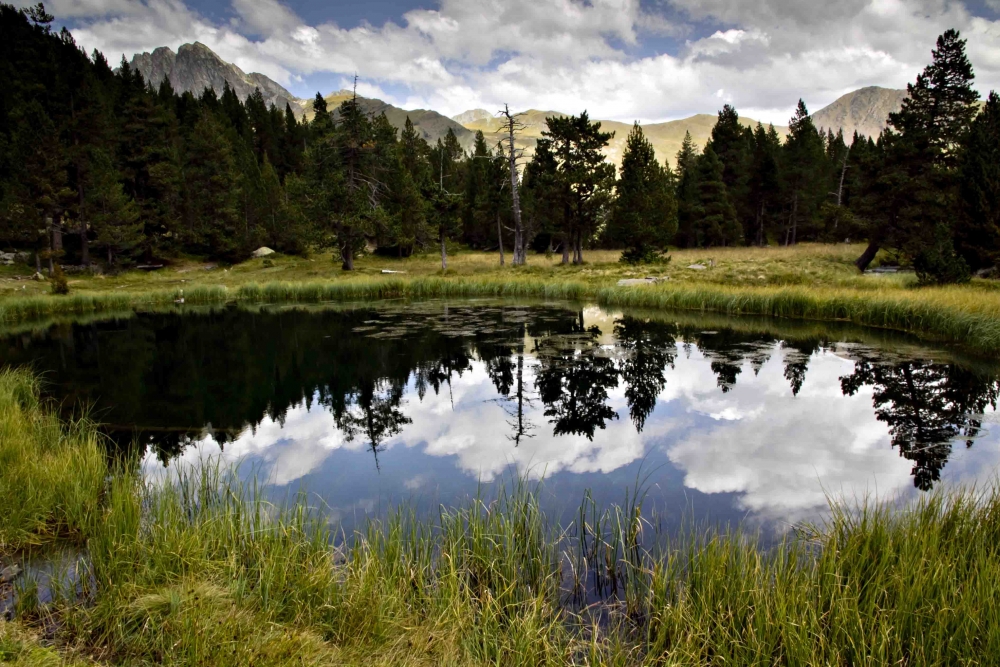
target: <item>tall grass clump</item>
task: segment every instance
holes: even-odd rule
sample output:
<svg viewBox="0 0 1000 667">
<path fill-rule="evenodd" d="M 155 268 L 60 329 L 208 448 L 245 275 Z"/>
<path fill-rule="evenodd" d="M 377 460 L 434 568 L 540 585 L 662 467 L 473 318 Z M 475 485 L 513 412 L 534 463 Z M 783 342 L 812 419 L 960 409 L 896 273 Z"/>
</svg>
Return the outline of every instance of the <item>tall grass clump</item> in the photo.
<svg viewBox="0 0 1000 667">
<path fill-rule="evenodd" d="M 548 531 L 534 493 L 519 485 L 460 509 L 443 511 L 436 522 L 420 520 L 403 508 L 344 541 L 335 539 L 322 516 L 308 507 L 303 496 L 281 506 L 265 502 L 255 482 L 241 481 L 233 472 L 207 464 L 182 471 L 168 483 L 147 483 L 135 477 L 116 477 L 108 494 L 104 517 L 90 537 L 93 605 L 66 611 L 67 626 L 78 629 L 76 639 L 100 647 L 117 661 L 142 663 L 236 665 L 315 664 L 557 664 L 564 632 L 559 596 L 558 539 Z"/>
<path fill-rule="evenodd" d="M 84 420 L 65 425 L 40 402 L 38 381 L 28 370 L 0 370 L 0 554 L 9 554 L 59 538 L 84 539 L 94 521 L 107 470 L 103 447 L 95 428 Z"/>
<path fill-rule="evenodd" d="M 655 563 L 649 602 L 651 620 L 643 630 L 648 654 L 670 664 L 732 664 L 959 665 L 990 664 L 1000 653 L 1000 614 L 995 603 L 1000 589 L 1000 495 L 995 484 L 987 491 L 960 490 L 934 493 L 906 510 L 879 503 L 851 507 L 834 504 L 832 518 L 818 531 L 792 537 L 776 549 L 765 550 L 743 534 L 705 534 Z"/>
<path fill-rule="evenodd" d="M 1000 647 L 1000 488 L 938 490 L 909 503 L 875 501 L 849 505 L 833 502 L 827 522 L 799 528 L 771 546 L 742 531 L 703 530 L 659 536 L 647 518 L 642 490 L 628 492 L 622 505 L 602 508 L 586 495 L 573 528 L 552 524 L 540 507 L 541 485 L 516 476 L 485 488 L 468 501 L 426 517 L 403 505 L 345 536 L 302 494 L 275 505 L 255 479 L 212 460 L 174 469 L 166 479 L 147 479 L 134 461 L 107 473 L 92 425 L 62 425 L 39 403 L 37 382 L 25 371 L 5 371 L 0 377 L 0 531 L 5 552 L 67 535 L 86 542 L 86 574 L 79 579 L 80 594 L 19 600 L 17 624 L 0 624 L 0 661 L 28 664 L 53 657 L 27 629 L 47 632 L 50 644 L 81 650 L 107 664 L 230 665 L 469 665 L 992 665 Z"/>
</svg>

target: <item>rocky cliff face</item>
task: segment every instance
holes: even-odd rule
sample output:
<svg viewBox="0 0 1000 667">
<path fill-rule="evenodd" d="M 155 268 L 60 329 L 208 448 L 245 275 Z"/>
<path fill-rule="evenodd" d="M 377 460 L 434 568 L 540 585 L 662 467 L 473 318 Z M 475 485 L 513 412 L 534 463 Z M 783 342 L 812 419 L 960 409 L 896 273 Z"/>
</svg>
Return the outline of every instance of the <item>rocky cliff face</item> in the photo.
<svg viewBox="0 0 1000 667">
<path fill-rule="evenodd" d="M 898 111 L 906 94 L 906 90 L 889 89 L 873 86 L 859 89 L 843 96 L 812 115 L 813 121 L 817 128 L 831 129 L 835 132 L 842 128 L 846 140 L 849 142 L 855 131 L 863 135 L 876 138 L 886 126 L 889 113 Z"/>
<path fill-rule="evenodd" d="M 158 86 L 165 77 L 177 92 L 191 92 L 197 95 L 209 87 L 220 95 L 226 82 L 241 99 L 246 99 L 256 88 L 260 88 L 266 104 L 274 105 L 283 110 L 288 103 L 296 113 L 301 113 L 301 101 L 277 83 L 262 74 L 256 73 L 247 74 L 235 65 L 226 62 L 205 45 L 197 42 L 180 46 L 176 54 L 167 47 L 159 47 L 151 53 L 135 54 L 130 65 L 142 74 L 144 78 L 154 86 Z"/>
</svg>

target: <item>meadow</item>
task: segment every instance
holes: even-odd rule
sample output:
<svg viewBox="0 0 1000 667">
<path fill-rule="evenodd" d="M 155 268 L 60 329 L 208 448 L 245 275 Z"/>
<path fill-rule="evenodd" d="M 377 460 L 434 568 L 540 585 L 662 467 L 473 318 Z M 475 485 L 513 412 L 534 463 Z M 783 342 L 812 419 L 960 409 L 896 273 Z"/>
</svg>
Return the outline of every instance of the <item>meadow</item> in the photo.
<svg viewBox="0 0 1000 667">
<path fill-rule="evenodd" d="M 0 621 L 0 664 L 29 665 L 517 665 L 986 664 L 1000 652 L 1000 620 L 995 602 L 1000 592 L 1000 487 L 934 492 L 903 509 L 875 502 L 845 505 L 834 500 L 831 518 L 820 526 L 799 526 L 780 543 L 766 548 L 751 534 L 697 530 L 671 541 L 638 518 L 644 495 L 632 488 L 621 504 L 602 511 L 585 494 L 575 523 L 555 526 L 538 507 L 539 484 L 508 478 L 433 519 L 418 519 L 404 506 L 350 536 L 342 536 L 304 496 L 276 505 L 263 501 L 256 482 L 210 462 L 178 471 L 170 483 L 150 483 L 137 474 L 135 464 L 114 465 L 93 453 L 101 438 L 92 423 L 58 424 L 38 397 L 36 380 L 23 370 L 0 373 L 0 488 L 15 490 L 0 496 L 0 558 L 15 562 L 28 551 L 58 545 L 82 549 L 72 586 L 51 586 L 44 597 L 29 575 L 14 581 L 18 600 L 13 620 Z M 39 465 L 51 469 L 46 484 L 66 489 L 56 495 L 21 479 Z"/>
<path fill-rule="evenodd" d="M 439 256 L 432 254 L 400 259 L 369 255 L 358 260 L 355 272 L 343 272 L 327 253 L 306 258 L 275 255 L 227 267 L 187 258 L 153 272 L 130 271 L 111 276 L 83 274 L 69 276 L 70 295 L 52 296 L 47 282 L 27 280 L 32 270 L 14 265 L 0 269 L 0 321 L 11 323 L 57 314 L 85 314 L 157 305 L 237 302 L 250 303 L 309 303 L 387 298 L 482 297 L 527 297 L 589 300 L 611 307 L 659 308 L 843 322 L 916 333 L 938 342 L 957 343 L 970 350 L 993 357 L 1000 348 L 1000 290 L 996 281 L 977 279 L 966 285 L 920 288 L 911 272 L 859 274 L 852 263 L 863 249 L 857 244 L 803 244 L 789 248 L 721 248 L 673 251 L 667 263 L 635 267 L 619 263 L 619 251 L 595 250 L 586 252 L 584 265 L 562 265 L 558 256 L 530 254 L 527 267 L 499 266 L 498 254 L 458 249 L 448 260 L 448 271 L 441 272 Z M 620 279 L 661 278 L 649 285 L 618 286 Z M 892 262 L 892 257 L 880 257 L 875 262 Z"/>
</svg>

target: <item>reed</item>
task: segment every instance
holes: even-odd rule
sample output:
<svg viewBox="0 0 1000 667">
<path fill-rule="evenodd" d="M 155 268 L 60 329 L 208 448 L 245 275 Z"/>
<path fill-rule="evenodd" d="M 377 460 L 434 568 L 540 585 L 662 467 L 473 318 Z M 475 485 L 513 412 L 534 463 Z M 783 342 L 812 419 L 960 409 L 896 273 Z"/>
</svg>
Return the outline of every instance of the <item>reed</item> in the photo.
<svg viewBox="0 0 1000 667">
<path fill-rule="evenodd" d="M 42 648 L 26 628 L 47 629 L 55 646 L 80 649 L 110 664 L 226 665 L 379 665 L 498 664 L 513 665 L 988 664 L 1000 648 L 1000 486 L 934 492 L 905 507 L 882 502 L 834 503 L 828 522 L 799 529 L 768 548 L 752 534 L 702 529 L 668 539 L 645 520 L 640 479 L 621 505 L 603 509 L 585 497 L 575 527 L 555 526 L 538 506 L 542 484 L 514 476 L 487 488 L 463 504 L 426 518 L 402 505 L 349 537 L 340 534 L 304 495 L 276 504 L 267 501 L 257 478 L 206 460 L 155 483 L 140 477 L 131 463 L 95 485 L 83 466 L 62 467 L 60 482 L 79 490 L 62 503 L 91 509 L 20 515 L 28 535 L 61 533 L 63 526 L 76 525 L 86 539 L 89 568 L 79 599 L 62 594 L 46 605 L 29 596 L 20 604 L 17 624 L 0 624 L 0 650 L 19 658 Z M 95 441 L 91 424 L 60 427 L 38 402 L 31 376 L 7 373 L 0 382 L 3 423 L 42 421 L 71 447 L 76 461 Z M 21 466 L 53 446 L 52 430 L 4 460 Z M 596 606 L 580 607 L 580 599 L 601 600 Z M 587 595 L 573 595 L 574 581 Z"/>
<path fill-rule="evenodd" d="M 136 307 L 166 305 L 177 303 L 210 305 L 230 302 L 280 304 L 367 301 L 396 298 L 459 298 L 478 297 L 555 299 L 580 301 L 591 300 L 608 307 L 637 308 L 710 312 L 734 316 L 753 315 L 787 319 L 850 322 L 859 325 L 913 333 L 939 341 L 959 344 L 976 353 L 994 356 L 1000 351 L 1000 302 L 985 291 L 963 287 L 924 289 L 856 289 L 852 287 L 776 286 L 738 286 L 710 283 L 663 283 L 654 286 L 618 287 L 527 273 L 518 276 L 492 275 L 465 277 L 363 277 L 332 281 L 245 283 L 232 289 L 219 285 L 197 285 L 183 289 L 114 293 L 72 294 L 68 296 L 11 298 L 0 301 L 0 321 L 17 322 L 61 314 L 110 313 Z"/>
<path fill-rule="evenodd" d="M 64 425 L 40 403 L 38 381 L 28 370 L 0 370 L 0 555 L 10 554 L 62 538 L 80 541 L 88 534 L 98 512 L 98 502 L 106 472 L 103 444 L 93 425 L 85 420 Z"/>
</svg>

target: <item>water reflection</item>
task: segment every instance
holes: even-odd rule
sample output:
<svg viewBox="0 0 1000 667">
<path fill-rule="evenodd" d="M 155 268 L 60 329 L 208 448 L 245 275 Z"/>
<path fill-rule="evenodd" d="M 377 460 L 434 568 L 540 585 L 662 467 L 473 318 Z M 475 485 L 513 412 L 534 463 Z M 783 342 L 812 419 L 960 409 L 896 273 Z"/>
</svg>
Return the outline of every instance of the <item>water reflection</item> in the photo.
<svg viewBox="0 0 1000 667">
<path fill-rule="evenodd" d="M 555 494 L 576 501 L 586 486 L 615 490 L 632 481 L 640 463 L 656 471 L 651 479 L 664 503 L 707 508 L 712 519 L 751 515 L 788 522 L 810 517 L 829 492 L 895 491 L 910 486 L 926 491 L 939 481 L 959 439 L 963 450 L 985 440 L 986 454 L 972 471 L 978 473 L 995 463 L 996 441 L 984 426 L 996 409 L 998 383 L 992 370 L 839 342 L 835 335 L 780 336 L 734 323 L 689 323 L 561 306 L 452 305 L 435 302 L 375 308 L 247 311 L 235 308 L 185 313 L 144 313 L 125 319 L 59 326 L 0 339 L 0 361 L 32 364 L 45 374 L 51 392 L 68 410 L 87 403 L 124 448 L 137 436 L 159 466 L 221 447 L 227 458 L 248 458 L 267 467 L 277 487 L 306 483 L 341 512 L 369 508 L 382 496 L 430 492 L 444 503 L 513 465 L 547 475 Z"/>
</svg>

